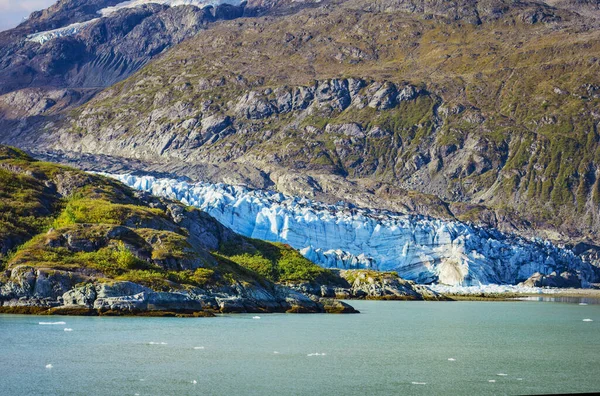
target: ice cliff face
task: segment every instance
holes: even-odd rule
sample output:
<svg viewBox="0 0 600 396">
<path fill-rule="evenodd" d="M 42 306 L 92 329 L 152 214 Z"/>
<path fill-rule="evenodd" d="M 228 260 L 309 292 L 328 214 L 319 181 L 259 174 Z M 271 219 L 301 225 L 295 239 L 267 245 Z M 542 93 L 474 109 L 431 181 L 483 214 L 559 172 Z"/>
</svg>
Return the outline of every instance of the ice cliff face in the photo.
<svg viewBox="0 0 600 396">
<path fill-rule="evenodd" d="M 329 268 L 369 268 L 382 271 L 396 270 L 401 277 L 423 283 L 437 282 L 452 285 L 513 284 L 525 279 L 536 272 L 548 274 L 554 271 L 570 271 L 577 274 L 584 283 L 595 281 L 597 275 L 593 266 L 583 261 L 569 250 L 559 248 L 546 241 L 530 241 L 494 230 L 478 228 L 460 222 L 439 220 L 418 216 L 412 216 L 323 204 L 309 200 L 266 191 L 254 190 L 222 184 L 190 183 L 169 179 L 159 179 L 149 176 L 109 175 L 136 189 L 177 200 L 204 210 L 228 227 L 245 236 L 271 241 L 288 243 L 314 262 Z"/>
</svg>

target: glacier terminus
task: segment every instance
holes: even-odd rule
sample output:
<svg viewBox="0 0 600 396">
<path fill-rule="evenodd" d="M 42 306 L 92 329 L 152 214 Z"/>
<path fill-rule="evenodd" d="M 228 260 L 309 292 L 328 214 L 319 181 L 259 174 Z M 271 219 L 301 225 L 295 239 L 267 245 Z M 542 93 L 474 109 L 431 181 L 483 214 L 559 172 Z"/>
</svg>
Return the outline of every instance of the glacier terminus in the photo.
<svg viewBox="0 0 600 396">
<path fill-rule="evenodd" d="M 185 181 L 147 176 L 104 174 L 120 181 L 133 188 L 159 196 L 177 200 L 203 210 L 236 232 L 248 237 L 270 241 L 286 243 L 299 250 L 305 257 L 326 268 L 353 269 L 371 269 L 379 271 L 397 271 L 401 277 L 421 283 L 436 283 L 457 286 L 474 286 L 492 284 L 515 284 L 526 279 L 536 272 L 543 274 L 569 272 L 577 275 L 584 286 L 596 280 L 598 276 L 593 266 L 569 250 L 540 239 L 530 240 L 493 229 L 477 227 L 466 223 L 352 207 L 345 205 L 330 205 L 270 191 L 254 190 L 225 184 L 191 183 Z"/>
</svg>

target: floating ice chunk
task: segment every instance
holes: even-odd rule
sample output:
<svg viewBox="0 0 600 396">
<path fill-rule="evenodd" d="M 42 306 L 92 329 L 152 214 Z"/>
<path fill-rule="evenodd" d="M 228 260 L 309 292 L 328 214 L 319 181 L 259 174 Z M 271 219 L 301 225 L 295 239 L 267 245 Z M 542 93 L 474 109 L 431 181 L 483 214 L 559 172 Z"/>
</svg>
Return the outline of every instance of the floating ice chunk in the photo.
<svg viewBox="0 0 600 396">
<path fill-rule="evenodd" d="M 67 323 L 65 322 L 62 321 L 58 322 L 39 322 L 39 325 L 64 325 Z"/>
<path fill-rule="evenodd" d="M 140 379 L 141 382 L 144 382 L 146 380 L 144 379 Z"/>
<path fill-rule="evenodd" d="M 497 381 L 495 380 L 488 380 L 489 383 L 494 383 Z"/>
<path fill-rule="evenodd" d="M 496 375 L 504 377 L 509 375 L 504 373 L 503 373 L 499 373 Z"/>
<path fill-rule="evenodd" d="M 197 380 L 192 380 L 191 383 L 195 385 L 196 383 L 197 385 Z"/>
<path fill-rule="evenodd" d="M 64 332 L 71 332 L 74 330 L 71 328 L 64 328 Z"/>
<path fill-rule="evenodd" d="M 589 318 L 585 318 L 587 319 L 583 319 L 583 322 L 593 322 L 593 320 Z"/>
<path fill-rule="evenodd" d="M 149 345 L 167 345 L 167 343 L 163 342 L 155 342 L 151 341 L 153 342 L 149 342 Z"/>
<path fill-rule="evenodd" d="M 448 361 L 456 361 L 456 359 L 454 358 L 448 358 Z"/>
<path fill-rule="evenodd" d="M 280 354 L 280 352 L 276 351 L 272 352 L 275 354 Z"/>
<path fill-rule="evenodd" d="M 424 382 L 417 382 L 413 381 L 412 384 L 415 385 L 425 385 L 428 383 Z"/>
<path fill-rule="evenodd" d="M 253 316 L 252 320 L 253 319 L 257 319 L 257 320 L 262 318 L 259 316 Z"/>
<path fill-rule="evenodd" d="M 47 369 L 52 369 L 53 367 L 53 365 L 52 364 L 48 364 L 44 367 Z"/>
<path fill-rule="evenodd" d="M 517 381 L 521 381 L 524 379 L 522 378 L 516 378 Z"/>
<path fill-rule="evenodd" d="M 577 305 L 583 306 L 587 306 L 588 304 L 583 302 L 581 303 L 580 303 Z"/>
<path fill-rule="evenodd" d="M 310 357 L 315 356 L 326 356 L 326 353 L 309 353 L 311 354 L 308 354 L 306 355 Z"/>
<path fill-rule="evenodd" d="M 198 346 L 196 347 L 192 348 L 195 350 L 202 350 L 206 348 L 203 346 Z"/>
</svg>

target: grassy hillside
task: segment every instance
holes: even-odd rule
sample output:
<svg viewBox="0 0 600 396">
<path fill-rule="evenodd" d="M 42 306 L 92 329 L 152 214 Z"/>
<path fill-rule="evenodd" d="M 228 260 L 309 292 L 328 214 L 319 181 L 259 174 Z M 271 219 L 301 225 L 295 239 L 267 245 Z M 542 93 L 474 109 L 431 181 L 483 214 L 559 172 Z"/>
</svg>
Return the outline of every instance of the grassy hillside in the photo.
<svg viewBox="0 0 600 396">
<path fill-rule="evenodd" d="M 58 165 L 35 161 L 20 151 L 6 146 L 0 146 L 0 247 L 0 265 L 8 270 L 23 266 L 53 270 L 69 271 L 77 276 L 94 280 L 130 281 L 151 287 L 156 291 L 190 287 L 217 287 L 240 283 L 266 285 L 272 282 L 309 282 L 333 276 L 330 272 L 310 262 L 288 246 L 247 239 L 234 233 L 203 212 L 171 202 L 140 195 L 117 182 Z"/>
</svg>

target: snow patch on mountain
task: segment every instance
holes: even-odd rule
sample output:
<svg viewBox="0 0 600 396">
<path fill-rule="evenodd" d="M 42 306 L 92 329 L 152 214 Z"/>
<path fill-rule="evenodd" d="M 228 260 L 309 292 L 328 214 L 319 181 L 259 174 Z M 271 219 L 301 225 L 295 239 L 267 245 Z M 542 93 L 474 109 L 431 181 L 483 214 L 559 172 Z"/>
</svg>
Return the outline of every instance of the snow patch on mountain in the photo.
<svg viewBox="0 0 600 396">
<path fill-rule="evenodd" d="M 171 179 L 159 179 L 151 176 L 111 175 L 106 174 L 134 188 L 160 196 L 178 200 L 206 211 L 226 226 L 247 237 L 289 244 L 315 263 L 328 268 L 366 268 L 383 271 L 397 271 L 401 277 L 423 283 L 433 282 L 451 285 L 514 284 L 526 279 L 536 272 L 545 273 L 571 271 L 577 274 L 585 284 L 596 280 L 596 269 L 567 249 L 562 249 L 544 240 L 529 240 L 516 236 L 502 233 L 497 230 L 480 228 L 456 221 L 447 221 L 420 216 L 401 215 L 388 212 L 354 208 L 346 205 L 329 205 L 279 193 L 223 184 L 193 183 Z"/>
<path fill-rule="evenodd" d="M 91 20 L 83 22 L 73 24 L 53 30 L 40 32 L 31 34 L 26 37 L 28 41 L 36 42 L 43 45 L 47 42 L 56 38 L 68 36 L 72 36 L 77 34 L 85 27 L 95 22 L 101 18 L 96 18 Z"/>
<path fill-rule="evenodd" d="M 122 9 L 138 7 L 147 4 L 159 4 L 174 7 L 174 6 L 191 5 L 201 8 L 208 6 L 216 6 L 222 4 L 240 5 L 241 1 L 239 0 L 130 0 L 118 4 L 114 6 L 102 9 L 97 12 L 103 16 L 107 16 Z"/>
</svg>

